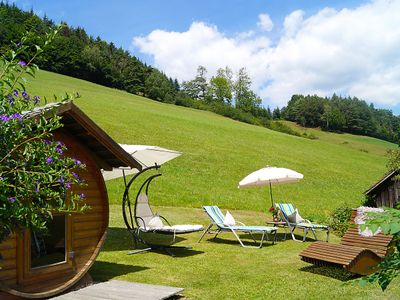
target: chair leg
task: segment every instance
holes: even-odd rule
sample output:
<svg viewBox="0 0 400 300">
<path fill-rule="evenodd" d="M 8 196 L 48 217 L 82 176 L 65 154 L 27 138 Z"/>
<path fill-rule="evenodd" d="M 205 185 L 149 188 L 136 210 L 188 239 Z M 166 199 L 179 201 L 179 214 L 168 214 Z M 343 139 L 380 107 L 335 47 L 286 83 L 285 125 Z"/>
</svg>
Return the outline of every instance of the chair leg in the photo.
<svg viewBox="0 0 400 300">
<path fill-rule="evenodd" d="M 303 243 L 305 241 L 307 233 L 308 233 L 308 228 L 304 228 L 304 230 Z"/>
<path fill-rule="evenodd" d="M 315 231 L 312 227 L 311 229 L 316 241 L 318 241 L 318 239 Z"/>
<path fill-rule="evenodd" d="M 330 228 L 328 227 L 327 231 L 327 235 L 326 242 L 330 241 L 329 240 Z"/>
<path fill-rule="evenodd" d="M 250 231 L 249 233 L 254 242 L 257 243 L 257 242 L 252 233 Z"/>
<path fill-rule="evenodd" d="M 199 244 L 201 240 L 202 240 L 206 233 L 208 233 L 208 232 L 211 228 L 213 225 L 213 223 L 210 223 L 208 227 L 205 229 L 200 238 L 198 241 Z"/>
<path fill-rule="evenodd" d="M 273 238 L 272 242 L 273 246 L 276 242 L 277 240 L 277 230 L 275 230 L 273 234 Z M 286 231 L 285 233 L 285 239 L 286 237 Z"/>
<path fill-rule="evenodd" d="M 291 235 L 293 240 L 298 241 L 295 236 L 294 233 L 294 229 L 295 231 L 296 226 L 290 226 L 289 229 Z"/>
<path fill-rule="evenodd" d="M 264 231 L 262 235 L 259 248 L 262 248 L 265 235 L 268 239 L 268 234 Z"/>
<path fill-rule="evenodd" d="M 245 246 L 235 231 L 231 229 L 232 232 L 235 236 L 243 248 L 244 247 L 248 247 L 250 246 Z"/>
</svg>

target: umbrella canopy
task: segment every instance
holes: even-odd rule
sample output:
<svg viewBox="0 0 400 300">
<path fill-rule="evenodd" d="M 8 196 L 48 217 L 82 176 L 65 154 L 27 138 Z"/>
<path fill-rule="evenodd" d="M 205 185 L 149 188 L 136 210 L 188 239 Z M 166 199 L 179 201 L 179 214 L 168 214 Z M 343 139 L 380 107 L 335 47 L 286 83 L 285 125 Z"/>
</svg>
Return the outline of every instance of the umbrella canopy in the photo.
<svg viewBox="0 0 400 300">
<path fill-rule="evenodd" d="M 254 186 L 262 186 L 271 184 L 275 185 L 276 184 L 282 184 L 287 183 L 296 182 L 304 178 L 303 174 L 297 172 L 290 169 L 285 168 L 271 167 L 266 167 L 255 171 L 248 175 L 239 182 L 239 188 Z"/>
<path fill-rule="evenodd" d="M 239 188 L 269 185 L 270 187 L 270 193 L 272 205 L 273 205 L 272 189 L 272 185 L 289 183 L 296 182 L 304 178 L 303 174 L 297 172 L 287 168 L 271 167 L 269 166 L 258 170 L 248 175 L 239 182 Z"/>
<path fill-rule="evenodd" d="M 161 165 L 183 154 L 180 152 L 156 146 L 140 145 L 132 145 L 120 144 L 120 146 L 145 168 L 156 165 Z M 128 175 L 133 174 L 138 172 L 138 170 L 124 167 L 115 168 L 111 171 L 103 171 L 103 176 L 105 180 L 109 180 L 121 177 Z"/>
</svg>

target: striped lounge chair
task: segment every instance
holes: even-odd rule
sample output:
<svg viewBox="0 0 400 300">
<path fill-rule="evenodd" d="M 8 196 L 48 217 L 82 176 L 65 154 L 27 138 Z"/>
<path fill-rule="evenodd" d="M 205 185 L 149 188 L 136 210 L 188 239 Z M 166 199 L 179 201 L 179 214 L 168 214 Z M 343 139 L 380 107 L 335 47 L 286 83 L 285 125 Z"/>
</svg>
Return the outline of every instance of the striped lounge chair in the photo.
<svg viewBox="0 0 400 300">
<path fill-rule="evenodd" d="M 277 228 L 265 226 L 247 226 L 240 222 L 236 222 L 242 225 L 236 225 L 232 226 L 224 225 L 224 216 L 218 206 L 203 206 L 204 211 L 208 215 L 211 220 L 210 224 L 205 230 L 200 238 L 198 242 L 200 242 L 206 233 L 215 234 L 214 239 L 222 232 L 227 231 L 232 232 L 242 247 L 249 248 L 262 248 L 264 240 L 268 240 L 268 234 L 273 234 L 272 245 L 275 241 Z M 238 232 L 242 232 L 250 234 L 251 237 L 256 244 L 257 242 L 253 235 L 255 233 L 262 234 L 261 240 L 258 246 L 253 246 L 245 245 L 239 237 Z M 211 229 L 215 225 L 217 229 Z"/>
<path fill-rule="evenodd" d="M 304 242 L 309 231 L 313 233 L 315 240 L 318 240 L 316 233 L 318 231 L 326 231 L 327 235 L 326 240 L 328 243 L 330 230 L 329 226 L 325 225 L 311 223 L 309 220 L 303 219 L 299 216 L 301 220 L 297 222 L 293 222 L 293 219 L 289 216 L 293 215 L 296 211 L 296 209 L 293 204 L 289 203 L 277 203 L 276 206 L 280 211 L 281 219 L 285 222 L 288 227 L 291 234 L 293 240 L 298 241 L 294 234 L 294 230 L 297 228 L 303 229 L 304 233 L 303 238 L 303 242 Z"/>
</svg>

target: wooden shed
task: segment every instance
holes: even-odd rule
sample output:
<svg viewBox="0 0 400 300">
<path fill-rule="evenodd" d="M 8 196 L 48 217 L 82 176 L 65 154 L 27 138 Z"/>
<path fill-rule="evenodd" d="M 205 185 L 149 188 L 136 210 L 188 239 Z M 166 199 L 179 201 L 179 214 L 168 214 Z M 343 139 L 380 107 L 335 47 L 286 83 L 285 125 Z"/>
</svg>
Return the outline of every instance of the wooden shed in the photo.
<svg viewBox="0 0 400 300">
<path fill-rule="evenodd" d="M 365 190 L 365 194 L 370 200 L 370 206 L 381 207 L 386 206 L 384 207 L 389 207 L 393 208 L 399 202 L 400 190 L 400 181 L 395 178 L 399 175 L 399 171 L 393 171 L 385 175 L 385 176 L 381 179 L 373 185 L 366 191 Z"/>
<path fill-rule="evenodd" d="M 85 180 L 88 186 L 75 188 L 75 192 L 86 194 L 86 203 L 92 208 L 83 214 L 57 214 L 50 225 L 49 235 L 45 236 L 26 230 L 21 234 L 10 236 L 7 240 L 0 244 L 0 252 L 4 258 L 0 261 L 0 299 L 5 298 L 7 294 L 28 298 L 46 298 L 59 294 L 72 286 L 82 278 L 94 262 L 104 242 L 108 225 L 109 213 L 108 198 L 105 184 L 101 173 L 101 169 L 109 170 L 113 167 L 128 166 L 141 169 L 139 164 L 76 106 L 72 102 L 67 103 L 47 105 L 45 110 L 32 111 L 32 116 L 45 113 L 55 108 L 58 115 L 62 116 L 63 127 L 54 132 L 55 138 L 65 143 L 68 149 L 68 155 L 81 161 L 86 165 L 86 170 L 80 172 L 79 176 Z"/>
</svg>

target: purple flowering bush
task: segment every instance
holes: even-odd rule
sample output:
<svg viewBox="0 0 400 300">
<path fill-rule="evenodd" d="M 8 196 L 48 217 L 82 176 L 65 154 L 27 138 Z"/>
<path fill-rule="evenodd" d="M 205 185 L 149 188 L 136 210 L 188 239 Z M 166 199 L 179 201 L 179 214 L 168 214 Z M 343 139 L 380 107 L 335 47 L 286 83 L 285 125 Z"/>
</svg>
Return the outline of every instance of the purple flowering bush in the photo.
<svg viewBox="0 0 400 300">
<path fill-rule="evenodd" d="M 54 139 L 52 132 L 62 126 L 59 116 L 46 107 L 46 118 L 44 114 L 44 109 L 40 107 L 40 98 L 29 94 L 25 88 L 26 76 L 34 77 L 38 68 L 33 62 L 35 58 L 43 52 L 57 34 L 59 28 L 50 32 L 40 46 L 30 43 L 32 37 L 28 34 L 24 36 L 18 44 L 14 44 L 12 49 L 0 57 L 0 189 L 0 242 L 10 234 L 25 228 L 36 230 L 45 230 L 48 222 L 56 212 L 79 212 L 86 209 L 82 202 L 84 195 L 72 193 L 73 185 L 84 185 L 83 181 L 78 176 L 80 169 L 84 169 L 85 165 L 78 161 L 65 155 L 66 147 L 63 143 Z"/>
</svg>

